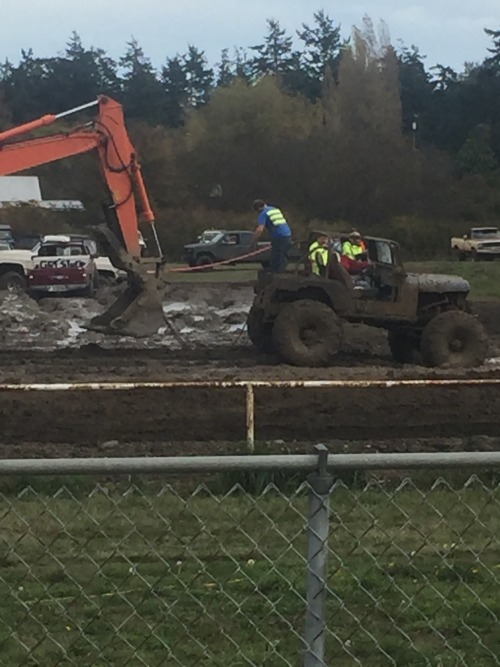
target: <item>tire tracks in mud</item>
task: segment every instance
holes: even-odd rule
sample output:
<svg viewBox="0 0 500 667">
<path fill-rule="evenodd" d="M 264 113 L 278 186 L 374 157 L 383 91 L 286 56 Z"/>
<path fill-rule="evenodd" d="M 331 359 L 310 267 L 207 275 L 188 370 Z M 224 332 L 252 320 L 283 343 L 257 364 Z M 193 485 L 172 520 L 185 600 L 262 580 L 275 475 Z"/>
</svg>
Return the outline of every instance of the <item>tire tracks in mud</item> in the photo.
<svg viewBox="0 0 500 667">
<path fill-rule="evenodd" d="M 22 442 L 95 444 L 109 440 L 145 442 L 243 440 L 245 436 L 244 394 L 242 390 L 177 388 L 157 390 L 145 389 L 129 391 L 48 392 L 6 393 L 2 395 L 2 441 L 8 443 Z M 476 387 L 452 388 L 424 388 L 403 387 L 386 392 L 363 389 L 280 390 L 260 389 L 256 390 L 256 427 L 258 440 L 298 440 L 318 442 L 324 439 L 367 440 L 412 437 L 455 437 L 469 435 L 497 435 L 500 410 L 500 391 Z"/>
<path fill-rule="evenodd" d="M 109 440 L 121 442 L 203 442 L 226 441 L 242 442 L 245 437 L 245 394 L 242 388 L 225 389 L 201 387 L 136 388 L 132 390 L 40 391 L 33 392 L 1 391 L 2 442 L 7 443 L 69 443 L 94 446 Z M 261 441 L 275 440 L 320 442 L 333 439 L 374 441 L 391 438 L 461 437 L 475 435 L 497 436 L 499 430 L 500 400 L 500 387 L 493 385 L 459 386 L 403 386 L 389 388 L 255 388 L 256 438 Z M 204 379 L 210 379 L 208 367 Z"/>
<path fill-rule="evenodd" d="M 211 348 L 197 347 L 180 349 L 156 348 L 147 350 L 134 348 L 102 348 L 95 344 L 80 348 L 70 348 L 54 351 L 13 350 L 0 352 L 0 383 L 79 381 L 143 381 L 215 379 L 321 379 L 359 372 L 366 373 L 375 377 L 394 367 L 389 357 L 345 352 L 338 355 L 338 365 L 334 368 L 297 368 L 281 364 L 277 356 L 260 353 L 248 345 L 215 346 Z"/>
<path fill-rule="evenodd" d="M 243 391 L 200 388 L 89 392 L 0 392 L 1 441 L 16 455 L 35 451 L 38 442 L 65 457 L 68 443 L 89 452 L 99 451 L 99 443 L 116 439 L 121 443 L 186 443 L 186 450 L 176 446 L 176 453 L 190 454 L 216 451 L 215 442 L 243 441 L 245 436 L 245 400 Z M 365 346 L 350 346 L 338 356 L 338 366 L 324 369 L 302 368 L 280 365 L 275 358 L 259 354 L 247 344 L 223 345 L 177 349 L 102 348 L 95 345 L 54 351 L 0 350 L 0 383 L 140 381 L 367 379 L 479 378 L 498 377 L 499 368 L 489 367 L 466 371 L 445 371 L 413 366 L 397 366 L 392 361 L 380 332 L 375 332 Z M 384 389 L 349 388 L 321 389 L 256 389 L 256 439 L 312 442 L 337 440 L 376 441 L 392 439 L 395 444 L 405 438 L 450 438 L 480 435 L 497 436 L 500 431 L 500 386 L 437 387 L 433 386 Z M 495 337 L 499 335 L 499 308 L 494 313 L 489 303 L 487 311 Z M 121 455 L 119 446 L 112 455 Z"/>
</svg>

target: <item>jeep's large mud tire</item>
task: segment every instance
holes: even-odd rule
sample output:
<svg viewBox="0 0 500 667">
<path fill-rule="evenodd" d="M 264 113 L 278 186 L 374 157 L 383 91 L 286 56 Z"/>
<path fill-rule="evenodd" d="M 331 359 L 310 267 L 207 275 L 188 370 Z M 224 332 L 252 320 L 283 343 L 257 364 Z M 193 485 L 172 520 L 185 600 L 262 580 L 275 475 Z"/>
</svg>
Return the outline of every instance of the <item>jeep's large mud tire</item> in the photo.
<svg viewBox="0 0 500 667">
<path fill-rule="evenodd" d="M 247 318 L 247 333 L 250 340 L 257 350 L 269 353 L 274 352 L 274 346 L 272 334 L 273 327 L 272 323 L 264 322 L 264 314 L 262 310 L 252 307 L 249 312 Z"/>
<path fill-rule="evenodd" d="M 420 347 L 418 338 L 405 332 L 397 331 L 392 330 L 388 332 L 388 343 L 393 359 L 397 362 L 403 364 L 422 364 L 422 357 L 420 351 Z"/>
<path fill-rule="evenodd" d="M 468 313 L 461 311 L 446 311 L 434 317 L 426 326 L 423 331 L 421 341 L 421 349 L 424 362 L 429 366 L 455 368 L 468 368 L 482 365 L 486 357 L 488 346 L 488 339 L 485 331 L 478 319 Z"/>
<path fill-rule="evenodd" d="M 288 363 L 298 366 L 308 366 L 313 367 L 330 365 L 342 344 L 343 336 L 341 322 L 333 310 L 324 303 L 311 300 L 300 300 L 284 306 L 276 318 L 273 329 L 273 339 L 276 350 Z"/>
</svg>

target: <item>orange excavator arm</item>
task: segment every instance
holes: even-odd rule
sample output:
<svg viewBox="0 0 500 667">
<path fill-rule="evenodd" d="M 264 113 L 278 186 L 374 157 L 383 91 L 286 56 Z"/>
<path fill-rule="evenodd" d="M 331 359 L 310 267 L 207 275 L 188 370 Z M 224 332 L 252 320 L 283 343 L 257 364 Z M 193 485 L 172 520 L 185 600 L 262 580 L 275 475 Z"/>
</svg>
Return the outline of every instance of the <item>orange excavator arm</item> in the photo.
<svg viewBox="0 0 500 667">
<path fill-rule="evenodd" d="M 106 333 L 116 333 L 137 336 L 147 336 L 158 331 L 165 321 L 162 305 L 163 292 L 166 286 L 161 279 L 162 256 L 154 225 L 154 219 L 134 147 L 131 142 L 124 122 L 123 109 L 119 103 L 106 96 L 99 96 L 96 101 L 56 115 L 46 115 L 36 120 L 0 133 L 0 175 L 6 175 L 75 155 L 95 150 L 98 156 L 103 176 L 109 189 L 122 238 L 118 239 L 114 233 L 114 222 L 99 229 L 111 260 L 116 267 L 126 272 L 128 284 L 126 289 L 108 309 L 91 320 L 88 328 Z M 57 122 L 61 118 L 94 105 L 98 105 L 98 115 L 93 121 L 69 131 L 32 138 L 25 138 L 26 134 Z M 139 220 L 150 224 L 157 244 L 158 257 L 141 260 L 139 237 Z"/>
<path fill-rule="evenodd" d="M 132 258 L 140 258 L 139 231 L 139 219 L 154 226 L 154 215 L 151 208 L 134 147 L 131 142 L 125 125 L 122 106 L 117 102 L 106 96 L 100 96 L 96 101 L 60 114 L 50 114 L 25 124 L 0 133 L 0 175 L 6 175 L 93 150 L 97 151 L 103 176 L 110 192 L 122 234 L 125 249 Z M 94 105 L 98 105 L 98 113 L 96 119 L 87 125 L 65 133 L 59 133 L 31 139 L 19 139 L 24 135 L 35 130 L 55 123 L 63 117 Z"/>
</svg>

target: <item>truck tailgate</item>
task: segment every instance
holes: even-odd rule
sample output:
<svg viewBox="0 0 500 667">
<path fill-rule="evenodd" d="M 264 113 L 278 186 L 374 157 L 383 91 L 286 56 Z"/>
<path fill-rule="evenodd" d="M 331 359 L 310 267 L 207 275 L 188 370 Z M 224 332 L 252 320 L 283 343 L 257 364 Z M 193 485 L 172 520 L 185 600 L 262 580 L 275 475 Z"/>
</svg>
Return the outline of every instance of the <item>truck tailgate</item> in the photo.
<svg viewBox="0 0 500 667">
<path fill-rule="evenodd" d="M 86 278 L 84 270 L 77 268 L 63 268 L 59 269 L 41 268 L 34 268 L 29 272 L 32 282 L 36 284 L 44 284 L 48 285 L 81 283 L 85 282 Z"/>
<path fill-rule="evenodd" d="M 89 273 L 92 267 L 92 261 L 86 257 L 64 258 L 35 258 L 36 265 L 28 272 L 28 283 L 30 288 L 35 289 L 45 288 L 49 291 L 54 292 L 63 292 L 67 291 L 73 287 L 78 288 L 85 287 L 89 281 Z"/>
</svg>

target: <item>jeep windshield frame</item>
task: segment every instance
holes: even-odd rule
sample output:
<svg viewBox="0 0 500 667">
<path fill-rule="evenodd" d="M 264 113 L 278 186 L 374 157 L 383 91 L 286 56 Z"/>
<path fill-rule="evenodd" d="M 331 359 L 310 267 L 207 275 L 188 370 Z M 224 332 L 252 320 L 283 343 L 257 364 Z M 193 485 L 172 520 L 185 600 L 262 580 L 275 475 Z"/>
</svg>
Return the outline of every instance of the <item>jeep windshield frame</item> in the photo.
<svg viewBox="0 0 500 667">
<path fill-rule="evenodd" d="M 397 268 L 403 268 L 399 244 L 391 240 L 382 238 L 372 237 L 365 237 L 368 247 L 368 258 L 373 263 L 384 267 Z"/>
</svg>

